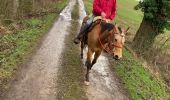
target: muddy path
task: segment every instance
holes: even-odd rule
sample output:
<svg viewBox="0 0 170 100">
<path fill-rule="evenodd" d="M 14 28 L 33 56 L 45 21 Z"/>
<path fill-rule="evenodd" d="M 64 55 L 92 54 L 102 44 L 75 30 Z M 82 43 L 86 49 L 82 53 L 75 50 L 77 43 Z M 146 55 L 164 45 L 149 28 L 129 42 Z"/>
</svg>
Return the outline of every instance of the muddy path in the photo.
<svg viewBox="0 0 170 100">
<path fill-rule="evenodd" d="M 26 65 L 27 66 L 23 66 L 18 76 L 19 76 L 13 83 L 11 88 L 4 100 L 56 100 L 56 90 L 57 92 L 56 86 L 56 82 L 58 69 L 60 66 L 60 57 L 64 46 L 64 42 L 63 42 L 65 37 L 68 33 L 67 28 L 70 24 L 71 16 L 71 12 L 75 4 L 75 0 L 70 0 L 69 4 L 66 7 L 61 13 L 58 19 L 48 33 L 44 39 L 40 47 L 32 58 Z"/>
<path fill-rule="evenodd" d="M 129 100 L 127 96 L 125 91 L 121 89 L 120 81 L 116 76 L 115 72 L 111 71 L 112 69 L 109 67 L 111 66 L 108 59 L 108 55 L 104 53 L 102 53 L 97 62 L 93 67 L 91 71 L 90 72 L 90 84 L 91 85 L 87 86 L 87 95 L 89 100 Z M 82 62 L 85 63 L 85 60 Z"/>
<path fill-rule="evenodd" d="M 69 34 L 68 29 L 67 31 L 68 28 L 71 24 L 71 11 L 73 10 L 75 3 L 76 5 L 76 0 L 70 0 L 69 4 L 66 7 L 60 14 L 59 18 L 56 21 L 53 26 L 47 34 L 42 43 L 40 47 L 32 58 L 26 65 L 27 66 L 23 66 L 19 74 L 17 79 L 14 81 L 10 90 L 4 99 L 5 100 L 56 100 L 57 98 L 57 82 L 56 84 L 57 76 L 58 72 L 61 66 L 61 55 L 64 48 L 64 42 L 65 36 Z M 106 55 L 106 54 L 103 53 L 99 58 L 97 62 L 93 67 L 90 74 L 90 86 L 86 86 L 85 90 L 86 92 L 87 98 L 90 100 L 128 100 L 127 96 L 122 92 L 119 81 L 118 80 L 114 74 L 116 74 L 115 73 L 111 71 L 109 61 Z M 85 13 L 84 5 L 82 0 L 78 0 L 78 3 L 80 8 L 79 13 L 80 17 L 79 22 L 81 23 L 84 16 L 86 16 L 86 11 Z M 86 55 L 87 50 L 85 50 L 84 55 Z M 85 63 L 85 59 L 83 59 L 82 63 Z M 85 65 L 84 67 L 84 72 L 85 70 Z"/>
</svg>

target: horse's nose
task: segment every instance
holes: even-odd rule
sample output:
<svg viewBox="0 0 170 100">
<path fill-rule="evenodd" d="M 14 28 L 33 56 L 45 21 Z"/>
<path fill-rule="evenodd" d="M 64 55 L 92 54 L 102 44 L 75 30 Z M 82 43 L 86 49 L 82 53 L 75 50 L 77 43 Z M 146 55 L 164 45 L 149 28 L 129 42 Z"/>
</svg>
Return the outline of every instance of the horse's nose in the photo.
<svg viewBox="0 0 170 100">
<path fill-rule="evenodd" d="M 114 58 L 117 60 L 118 60 L 119 56 L 118 58 L 118 54 L 117 56 L 116 54 Z"/>
</svg>

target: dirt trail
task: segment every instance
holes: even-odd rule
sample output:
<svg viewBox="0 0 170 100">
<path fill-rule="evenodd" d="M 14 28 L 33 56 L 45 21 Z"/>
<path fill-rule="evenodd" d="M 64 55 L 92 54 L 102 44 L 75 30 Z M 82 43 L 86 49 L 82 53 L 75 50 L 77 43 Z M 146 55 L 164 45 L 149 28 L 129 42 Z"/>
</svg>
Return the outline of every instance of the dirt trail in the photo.
<svg viewBox="0 0 170 100">
<path fill-rule="evenodd" d="M 90 84 L 91 85 L 87 86 L 87 95 L 89 100 L 128 100 L 127 96 L 124 94 L 123 93 L 121 89 L 120 84 L 118 80 L 114 74 L 116 74 L 115 73 L 111 71 L 109 61 L 106 56 L 106 54 L 102 53 L 102 54 L 99 58 L 97 62 L 93 67 L 90 73 Z M 86 14 L 86 12 L 84 10 L 84 5 L 82 1 L 83 0 L 79 0 L 79 3 L 81 7 L 80 10 L 80 19 L 81 21 Z M 84 53 L 85 57 L 86 56 L 87 48 Z M 85 64 L 85 59 L 83 59 L 83 63 Z"/>
<path fill-rule="evenodd" d="M 102 54 L 99 58 L 96 64 L 95 64 L 90 72 L 90 84 L 87 88 L 87 95 L 89 99 L 90 100 L 128 100 L 128 98 L 124 93 L 121 88 L 120 85 L 119 81 L 115 75 L 115 73 L 111 71 L 110 67 L 108 66 L 110 66 L 107 56 L 107 54 L 103 53 Z M 85 64 L 85 59 L 84 62 Z"/>
<path fill-rule="evenodd" d="M 57 87 L 56 89 L 57 84 L 56 83 L 58 70 L 61 66 L 61 56 L 64 46 L 64 40 L 65 36 L 69 34 L 67 31 L 67 29 L 70 25 L 71 16 L 71 12 L 76 2 L 76 0 L 70 0 L 70 2 L 66 8 L 61 12 L 60 16 L 51 29 L 42 43 L 42 44 L 35 54 L 32 58 L 30 62 L 28 62 L 26 66 L 22 68 L 18 76 L 19 76 L 16 80 L 12 85 L 12 87 L 8 94 L 4 100 L 56 100 L 56 95 Z M 107 58 L 106 59 L 105 54 L 102 54 L 99 58 L 98 62 L 94 65 L 90 74 L 90 82 L 91 82 L 90 86 L 87 86 L 87 95 L 89 100 L 127 100 L 127 97 L 121 92 L 119 83 L 114 75 L 114 74 L 109 67 L 109 62 Z M 83 2 L 82 0 L 78 0 L 80 7 L 80 23 L 85 15 L 86 15 Z M 85 58 L 84 61 L 82 62 L 85 62 Z"/>
<path fill-rule="evenodd" d="M 4 100 L 56 100 L 56 90 L 57 92 L 56 85 L 56 81 L 58 69 L 60 66 L 60 60 L 61 52 L 63 51 L 64 43 L 64 39 L 67 34 L 68 34 L 67 29 L 70 24 L 71 16 L 71 12 L 74 6 L 76 0 L 70 0 L 70 2 L 66 8 L 62 11 L 57 21 L 56 21 L 44 40 L 43 40 L 42 44 L 33 57 L 29 63 L 21 69 L 19 76 L 16 80 L 12 85 L 11 89 L 8 94 Z"/>
</svg>

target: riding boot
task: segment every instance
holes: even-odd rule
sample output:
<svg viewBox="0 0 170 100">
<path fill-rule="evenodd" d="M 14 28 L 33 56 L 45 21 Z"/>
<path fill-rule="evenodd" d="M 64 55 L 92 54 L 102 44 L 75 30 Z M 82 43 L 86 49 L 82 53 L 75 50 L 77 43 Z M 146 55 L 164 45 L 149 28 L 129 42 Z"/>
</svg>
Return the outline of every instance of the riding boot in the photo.
<svg viewBox="0 0 170 100">
<path fill-rule="evenodd" d="M 91 25 L 95 16 L 93 15 L 90 17 L 89 18 L 86 22 L 84 22 L 81 28 L 79 33 L 74 40 L 74 43 L 77 44 L 78 44 L 83 37 L 86 33 L 86 32 Z"/>
<path fill-rule="evenodd" d="M 85 23 L 81 28 L 79 33 L 74 40 L 74 43 L 77 44 L 78 44 L 86 32 L 86 31 L 89 27 L 89 24 L 87 23 Z"/>
</svg>

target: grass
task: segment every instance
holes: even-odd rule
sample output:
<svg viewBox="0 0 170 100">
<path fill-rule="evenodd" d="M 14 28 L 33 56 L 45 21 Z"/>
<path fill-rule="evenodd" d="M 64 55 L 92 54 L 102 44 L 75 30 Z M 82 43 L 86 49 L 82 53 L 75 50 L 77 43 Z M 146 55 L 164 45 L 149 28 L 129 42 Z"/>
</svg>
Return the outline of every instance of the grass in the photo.
<svg viewBox="0 0 170 100">
<path fill-rule="evenodd" d="M 132 33 L 136 33 L 136 32 L 139 27 L 143 17 L 143 15 L 140 11 L 134 10 L 134 6 L 137 4 L 136 0 L 118 0 L 117 3 L 117 15 L 115 21 L 116 22 L 123 26 L 123 27 L 127 27 L 129 26 Z"/>
<path fill-rule="evenodd" d="M 158 80 L 151 75 L 148 70 L 145 69 L 140 61 L 136 60 L 135 59 L 132 55 L 131 53 L 130 53 L 126 50 L 124 50 L 123 55 L 123 59 L 117 62 L 113 65 L 115 67 L 113 67 L 114 69 L 121 79 L 124 86 L 128 91 L 130 95 L 132 100 L 169 100 L 170 98 L 169 92 L 167 88 L 165 86 L 163 81 Z"/>
<path fill-rule="evenodd" d="M 123 58 L 121 61 L 115 62 L 117 63 L 112 65 L 114 66 L 113 68 L 122 81 L 123 86 L 126 88 L 131 97 L 130 99 L 135 100 L 169 100 L 170 98 L 169 93 L 170 93 L 164 84 L 164 82 L 157 79 L 153 77 L 152 76 L 147 69 L 145 69 L 141 62 L 134 59 L 131 53 L 129 53 L 125 48 L 123 51 Z M 137 1 L 135 0 L 117 0 L 117 7 L 118 5 L 117 11 L 117 15 L 115 21 L 124 27 L 130 26 L 131 28 L 131 30 L 130 31 L 135 34 L 139 27 L 143 17 L 143 14 L 139 11 L 134 10 L 133 8 L 137 3 Z M 88 14 L 91 13 L 92 7 L 92 1 L 90 0 L 84 0 L 86 8 Z"/>
<path fill-rule="evenodd" d="M 73 39 L 78 31 L 79 23 L 78 24 L 79 14 L 79 7 L 77 3 L 74 8 L 74 9 L 71 14 L 73 19 L 71 23 L 71 25 L 69 30 L 70 34 L 66 36 L 65 41 L 65 46 L 64 50 L 62 54 L 63 55 L 62 60 L 62 67 L 60 70 L 59 76 L 58 79 L 58 94 L 57 99 L 62 100 L 87 100 L 87 98 L 84 89 L 84 78 L 83 69 L 79 55 L 79 46 L 74 44 L 73 43 Z"/>
<path fill-rule="evenodd" d="M 170 36 L 170 30 L 167 30 L 166 28 L 165 33 L 165 34 Z"/>
<path fill-rule="evenodd" d="M 8 81 L 13 77 L 14 77 L 15 73 L 18 68 L 18 66 L 26 61 L 29 57 L 29 56 L 38 45 L 38 43 L 47 31 L 48 31 L 56 17 L 57 16 L 58 16 L 59 12 L 58 13 L 58 14 L 49 14 L 42 17 L 37 18 L 25 19 L 20 22 L 23 24 L 21 25 L 25 27 L 21 30 L 20 30 L 14 34 L 1 35 L 0 38 L 0 89 L 1 89 L 0 93 L 3 91 L 1 90 L 6 90 Z M 60 11 L 63 9 L 66 4 L 67 4 L 68 0 L 63 0 L 65 1 L 56 4 L 58 11 Z"/>
</svg>

